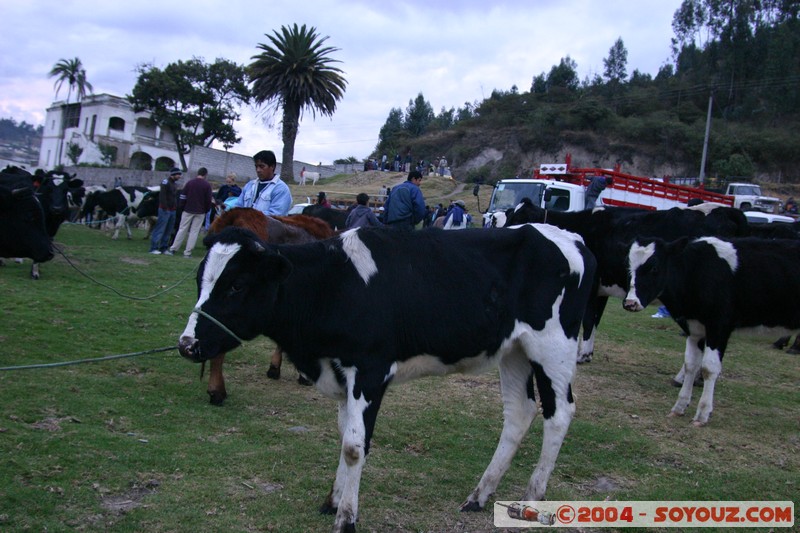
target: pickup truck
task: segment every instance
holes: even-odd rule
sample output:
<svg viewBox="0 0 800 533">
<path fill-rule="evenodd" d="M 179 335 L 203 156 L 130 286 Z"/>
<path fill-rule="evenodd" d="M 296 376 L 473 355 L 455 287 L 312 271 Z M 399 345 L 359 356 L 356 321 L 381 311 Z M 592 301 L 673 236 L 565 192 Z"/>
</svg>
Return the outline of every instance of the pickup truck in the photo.
<svg viewBox="0 0 800 533">
<path fill-rule="evenodd" d="M 734 207 L 741 209 L 743 211 L 758 211 L 768 213 L 777 213 L 781 203 L 779 198 L 763 196 L 759 185 L 750 183 L 729 183 L 724 194 L 734 197 Z"/>
</svg>

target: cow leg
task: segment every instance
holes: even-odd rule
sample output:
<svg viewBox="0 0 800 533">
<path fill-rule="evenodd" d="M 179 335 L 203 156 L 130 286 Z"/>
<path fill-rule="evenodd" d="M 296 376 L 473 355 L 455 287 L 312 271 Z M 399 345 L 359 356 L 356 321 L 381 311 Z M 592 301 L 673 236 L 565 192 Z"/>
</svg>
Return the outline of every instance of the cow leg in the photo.
<svg viewBox="0 0 800 533">
<path fill-rule="evenodd" d="M 773 343 L 773 347 L 779 350 L 781 350 L 785 348 L 789 343 L 791 337 L 789 336 L 785 336 L 781 337 Z"/>
<path fill-rule="evenodd" d="M 533 370 L 530 363 L 522 351 L 514 351 L 501 359 L 499 366 L 504 422 L 499 442 L 492 459 L 475 489 L 461 506 L 461 511 L 478 511 L 482 510 L 500 482 L 537 413 L 533 387 Z"/>
<path fill-rule="evenodd" d="M 282 349 L 277 345 L 272 354 L 269 367 L 267 374 L 268 378 L 276 380 L 280 379 L 280 373 L 282 361 Z"/>
<path fill-rule="evenodd" d="M 596 296 L 591 298 L 584 313 L 582 324 L 583 336 L 579 347 L 578 360 L 578 364 L 591 362 L 593 356 L 594 344 L 596 332 L 608 301 L 608 296 Z"/>
<path fill-rule="evenodd" d="M 339 404 L 339 428 L 342 435 L 342 445 L 336 477 L 333 488 L 321 510 L 326 513 L 336 508 L 336 515 L 333 532 L 354 531 L 358 512 L 358 498 L 361 474 L 367 456 L 377 414 L 385 390 L 393 374 L 379 375 L 372 373 L 360 376 L 356 368 L 350 367 L 341 369 L 346 378 L 346 397 Z"/>
<path fill-rule="evenodd" d="M 702 360 L 703 390 L 698 405 L 695 417 L 692 422 L 694 426 L 699 427 L 706 425 L 713 410 L 713 398 L 716 380 L 720 373 L 722 368 L 722 360 L 728 339 L 724 339 L 721 343 L 714 343 L 713 345 L 707 341 Z"/>
<path fill-rule="evenodd" d="M 114 224 L 114 232 L 112 236 L 112 240 L 117 240 L 119 236 L 120 230 L 125 216 L 119 213 L 114 216 L 115 221 Z"/>
<path fill-rule="evenodd" d="M 223 374 L 222 370 L 225 357 L 224 353 L 210 360 L 210 370 L 207 390 L 211 405 L 222 406 L 224 401 L 227 397 Z"/>
<path fill-rule="evenodd" d="M 530 479 L 523 500 L 544 500 L 547 484 L 554 467 L 562 444 L 576 409 L 572 394 L 571 385 L 575 371 L 575 365 L 563 365 L 568 359 L 561 354 L 543 361 L 541 365 L 533 363 L 536 380 L 536 386 L 539 392 L 543 416 L 543 435 L 539 461 Z"/>
<path fill-rule="evenodd" d="M 33 261 L 30 274 L 32 279 L 36 280 L 40 279 L 39 264 L 40 263 L 34 262 Z"/>
<path fill-rule="evenodd" d="M 795 341 L 791 347 L 787 350 L 787 353 L 792 354 L 800 354 L 800 335 L 796 336 Z"/>
<path fill-rule="evenodd" d="M 700 368 L 703 357 L 703 349 L 705 342 L 704 336 L 694 334 L 690 334 L 686 340 L 686 345 L 684 357 L 684 375 L 681 388 L 676 402 L 671 411 L 669 416 L 682 416 L 691 400 L 693 382 Z"/>
</svg>

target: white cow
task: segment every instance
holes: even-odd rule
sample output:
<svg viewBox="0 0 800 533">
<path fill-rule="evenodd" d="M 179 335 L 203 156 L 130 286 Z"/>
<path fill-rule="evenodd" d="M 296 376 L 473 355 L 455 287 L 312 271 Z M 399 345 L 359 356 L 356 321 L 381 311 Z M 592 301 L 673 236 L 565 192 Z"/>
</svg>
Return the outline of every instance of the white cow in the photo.
<svg viewBox="0 0 800 533">
<path fill-rule="evenodd" d="M 316 184 L 320 177 L 320 172 L 315 172 L 307 171 L 303 169 L 300 174 L 300 185 L 306 185 L 306 181 L 307 179 L 311 180 L 313 185 L 317 185 Z"/>
</svg>

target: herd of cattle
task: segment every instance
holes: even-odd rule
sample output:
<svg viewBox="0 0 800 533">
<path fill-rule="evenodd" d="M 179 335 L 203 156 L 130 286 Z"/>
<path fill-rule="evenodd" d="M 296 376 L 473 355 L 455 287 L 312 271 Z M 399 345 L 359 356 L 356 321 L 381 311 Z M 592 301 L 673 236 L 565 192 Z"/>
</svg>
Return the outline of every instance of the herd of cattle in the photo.
<svg viewBox="0 0 800 533">
<path fill-rule="evenodd" d="M 274 340 L 300 373 L 324 393 L 338 399 L 342 449 L 334 484 L 322 509 L 335 515 L 335 531 L 353 530 L 357 518 L 359 482 L 381 401 L 389 384 L 422 376 L 481 370 L 499 366 L 504 420 L 498 447 L 480 482 L 461 507 L 466 511 L 482 510 L 500 481 L 537 412 L 536 390 L 544 421 L 542 453 L 522 499 L 541 500 L 575 409 L 571 386 L 577 363 L 590 361 L 595 351 L 595 334 L 609 297 L 621 298 L 624 309 L 637 312 L 659 299 L 686 335 L 684 363 L 677 377 L 682 385 L 671 416 L 683 415 L 691 399 L 694 378 L 701 374 L 704 386 L 692 424 L 707 425 L 713 408 L 714 387 L 732 331 L 762 326 L 793 332 L 800 331 L 800 241 L 796 226 L 778 238 L 750 225 L 739 210 L 710 204 L 659 211 L 607 208 L 571 213 L 545 211 L 526 200 L 502 216 L 497 228 L 449 232 L 436 229 L 406 232 L 370 228 L 334 232 L 309 215 L 272 220 L 251 210 L 235 210 L 219 218 L 204 241 L 208 251 L 197 274 L 198 299 L 178 343 L 180 354 L 193 361 L 212 361 L 209 393 L 212 403 L 221 404 L 226 395 L 221 365 L 225 354 L 243 342 L 264 334 Z M 51 242 L 60 223 L 67 218 L 68 197 L 79 203 L 87 220 L 98 208 L 115 220 L 115 238 L 133 211 L 141 218 L 155 215 L 152 190 L 131 188 L 87 192 L 82 201 L 69 191 L 82 185 L 71 176 L 50 172 L 33 188 L 30 175 L 5 171 L 0 178 L 0 257 L 29 257 L 40 263 L 53 257 Z M 439 306 L 419 306 L 420 300 L 441 302 Z M 356 302 L 381 302 L 380 306 L 360 305 Z"/>
</svg>

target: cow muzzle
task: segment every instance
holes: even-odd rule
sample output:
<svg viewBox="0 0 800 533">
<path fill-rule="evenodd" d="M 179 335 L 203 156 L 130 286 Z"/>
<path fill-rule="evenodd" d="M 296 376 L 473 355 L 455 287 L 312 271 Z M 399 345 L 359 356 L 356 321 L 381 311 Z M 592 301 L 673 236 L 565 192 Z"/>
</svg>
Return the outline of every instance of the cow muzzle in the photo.
<svg viewBox="0 0 800 533">
<path fill-rule="evenodd" d="M 179 353 L 185 358 L 195 362 L 201 362 L 205 360 L 201 356 L 199 341 L 192 337 L 186 336 L 182 336 L 179 341 L 178 346 Z"/>
<path fill-rule="evenodd" d="M 623 302 L 623 308 L 628 311 L 633 312 L 638 312 L 644 309 L 638 300 L 632 299 L 625 299 Z"/>
</svg>

